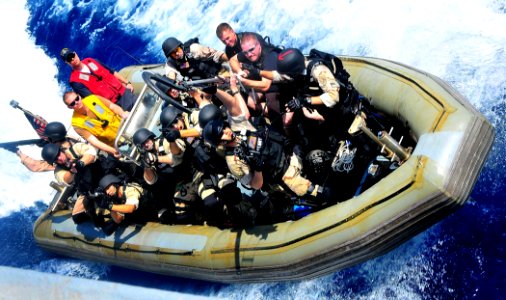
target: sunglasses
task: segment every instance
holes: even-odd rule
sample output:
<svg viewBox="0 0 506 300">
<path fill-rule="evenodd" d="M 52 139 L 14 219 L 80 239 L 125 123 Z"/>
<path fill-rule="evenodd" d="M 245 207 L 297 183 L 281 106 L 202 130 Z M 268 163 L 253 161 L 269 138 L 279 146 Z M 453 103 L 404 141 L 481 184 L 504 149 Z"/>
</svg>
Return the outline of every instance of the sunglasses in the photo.
<svg viewBox="0 0 506 300">
<path fill-rule="evenodd" d="M 75 99 L 67 105 L 69 108 L 73 108 L 76 104 L 81 99 L 79 95 L 77 95 Z"/>
<path fill-rule="evenodd" d="M 65 61 L 69 63 L 75 58 L 76 54 L 77 53 L 73 52 L 68 54 L 67 55 Z"/>
<path fill-rule="evenodd" d="M 242 52 L 246 55 L 252 53 L 256 48 L 258 44 L 256 42 L 255 45 L 249 49 Z"/>
</svg>

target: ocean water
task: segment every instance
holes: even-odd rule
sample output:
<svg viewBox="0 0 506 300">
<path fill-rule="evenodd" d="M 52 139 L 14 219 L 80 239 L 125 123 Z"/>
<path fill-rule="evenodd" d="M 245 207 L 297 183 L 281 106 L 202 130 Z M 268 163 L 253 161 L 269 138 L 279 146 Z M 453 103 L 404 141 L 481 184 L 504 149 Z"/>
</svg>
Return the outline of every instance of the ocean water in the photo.
<svg viewBox="0 0 506 300">
<path fill-rule="evenodd" d="M 274 43 L 289 47 L 298 47 L 307 53 L 312 47 L 337 54 L 379 57 L 401 62 L 433 74 L 447 81 L 470 101 L 496 127 L 496 139 L 489 157 L 468 202 L 452 215 L 385 255 L 353 267 L 317 279 L 281 283 L 229 285 L 162 276 L 58 256 L 39 249 L 32 238 L 32 224 L 52 199 L 52 191 L 48 184 L 53 174 L 34 174 L 24 169 L 14 154 L 0 148 L 0 265 L 82 278 L 116 282 L 194 295 L 240 299 L 504 299 L 506 294 L 506 171 L 506 140 L 506 0 L 483 0 L 469 1 L 447 0 L 406 1 L 396 0 L 279 1 L 195 0 L 183 1 L 73 0 L 44 1 L 40 0 L 3 0 L 0 4 L 0 27 L 2 42 L 0 49 L 0 79 L 2 90 L 0 94 L 0 142 L 36 137 L 20 111 L 10 108 L 8 102 L 14 98 L 25 108 L 51 121 L 59 121 L 69 125 L 70 112 L 62 103 L 61 96 L 68 88 L 67 81 L 71 70 L 59 58 L 59 50 L 65 46 L 74 49 L 83 57 L 94 57 L 118 70 L 126 65 L 163 62 L 161 44 L 166 37 L 175 36 L 182 40 L 198 36 L 201 43 L 220 49 L 224 47 L 215 36 L 215 27 L 222 22 L 228 22 L 239 31 L 255 31 L 269 36 Z M 23 151 L 36 157 L 41 152 L 38 147 L 22 147 Z"/>
</svg>

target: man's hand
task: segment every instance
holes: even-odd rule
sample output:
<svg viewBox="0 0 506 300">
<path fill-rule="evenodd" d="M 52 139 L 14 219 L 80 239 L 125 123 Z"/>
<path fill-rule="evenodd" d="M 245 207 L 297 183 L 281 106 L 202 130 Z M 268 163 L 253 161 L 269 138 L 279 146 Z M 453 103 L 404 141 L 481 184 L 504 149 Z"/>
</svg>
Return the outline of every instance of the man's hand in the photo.
<svg viewBox="0 0 506 300">
<path fill-rule="evenodd" d="M 142 157 L 141 159 L 141 163 L 144 168 L 148 168 L 153 167 L 158 161 L 158 156 L 150 152 L 146 152 Z"/>
<path fill-rule="evenodd" d="M 129 90 L 133 93 L 134 92 L 134 88 L 132 83 L 130 82 L 128 82 L 125 87 L 125 88 Z"/>
<path fill-rule="evenodd" d="M 261 155 L 255 155 L 249 159 L 249 164 L 251 168 L 255 171 L 262 172 L 264 168 L 265 164 L 264 163 L 263 156 Z"/>
<path fill-rule="evenodd" d="M 243 64 L 243 69 L 248 72 L 248 78 L 253 80 L 257 80 L 261 78 L 260 71 L 260 69 L 259 69 L 254 66 L 250 64 Z"/>
<path fill-rule="evenodd" d="M 103 196 L 95 200 L 95 202 L 96 206 L 103 209 L 107 209 L 111 211 L 112 210 L 113 202 L 112 200 L 105 196 Z"/>
<path fill-rule="evenodd" d="M 326 120 L 324 118 L 320 113 L 319 114 L 317 110 L 305 107 L 304 106 L 302 110 L 303 112 L 303 113 L 306 118 L 322 122 Z"/>
<path fill-rule="evenodd" d="M 169 130 L 164 133 L 164 137 L 170 142 L 175 142 L 176 140 L 177 139 L 181 137 L 180 131 L 178 130 Z"/>
<path fill-rule="evenodd" d="M 310 97 L 298 97 L 289 101 L 286 105 L 287 112 L 288 111 L 295 111 L 302 108 L 303 107 L 308 106 L 311 104 L 311 100 Z"/>
<path fill-rule="evenodd" d="M 74 162 L 74 166 L 77 172 L 79 172 L 83 170 L 86 166 L 84 162 L 81 160 L 77 160 Z"/>
</svg>

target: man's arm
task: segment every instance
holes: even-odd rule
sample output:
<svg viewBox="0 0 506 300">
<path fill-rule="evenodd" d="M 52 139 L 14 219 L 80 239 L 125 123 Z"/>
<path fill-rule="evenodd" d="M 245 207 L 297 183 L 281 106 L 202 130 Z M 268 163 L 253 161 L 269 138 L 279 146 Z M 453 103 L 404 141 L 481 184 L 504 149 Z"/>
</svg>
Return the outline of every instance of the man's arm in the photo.
<svg viewBox="0 0 506 300">
<path fill-rule="evenodd" d="M 128 81 L 124 76 L 117 72 L 115 70 L 113 74 L 122 84 L 124 84 L 126 88 L 130 90 L 132 92 L 134 92 L 134 88 L 131 82 Z"/>
<path fill-rule="evenodd" d="M 106 69 L 118 79 L 121 83 L 125 85 L 125 87 L 131 91 L 132 92 L 134 92 L 134 89 L 132 84 L 124 77 L 119 73 L 105 64 L 101 61 L 97 59 L 95 59 L 102 67 Z"/>
<path fill-rule="evenodd" d="M 191 45 L 190 46 L 190 54 L 194 59 L 205 60 L 212 60 L 217 63 L 228 61 L 228 57 L 226 55 L 223 51 L 214 49 L 210 47 L 201 45 L 196 43 L 195 43 Z"/>
<path fill-rule="evenodd" d="M 261 92 L 265 92 L 266 91 L 270 88 L 272 81 L 264 77 L 262 77 L 262 80 L 251 80 L 246 78 L 242 78 L 241 81 L 242 84 L 246 86 L 254 89 Z"/>
<path fill-rule="evenodd" d="M 131 204 L 113 204 L 111 210 L 116 212 L 125 213 L 132 213 L 136 210 L 136 206 Z"/>
<path fill-rule="evenodd" d="M 96 95 L 102 102 L 105 105 L 114 112 L 114 113 L 122 118 L 127 118 L 128 116 L 128 112 L 125 112 L 121 107 L 114 103 L 113 103 L 108 99 L 98 95 Z"/>
<path fill-rule="evenodd" d="M 242 71 L 240 63 L 238 59 L 238 54 L 237 54 L 233 56 L 229 59 L 229 64 L 231 68 L 234 73 L 238 73 L 238 72 Z"/>
<path fill-rule="evenodd" d="M 92 93 L 83 83 L 79 82 L 70 82 L 70 85 L 74 92 L 75 92 L 83 98 L 84 98 L 92 94 Z"/>
<path fill-rule="evenodd" d="M 172 80 L 176 80 L 180 74 L 178 70 L 173 65 L 168 62 L 167 62 L 164 67 L 165 71 L 165 75 L 170 79 Z M 180 76 L 181 78 L 183 77 L 181 76 Z"/>
<path fill-rule="evenodd" d="M 19 149 L 16 153 L 20 158 L 21 163 L 29 170 L 33 172 L 39 172 L 54 171 L 55 167 L 45 161 L 41 160 L 37 160 L 32 158 L 21 152 Z"/>
<path fill-rule="evenodd" d="M 60 167 L 56 167 L 54 175 L 55 175 L 55 179 L 59 182 L 57 183 L 63 184 L 67 186 L 71 185 L 74 181 L 74 174 L 72 173 L 68 170 L 63 169 Z"/>
<path fill-rule="evenodd" d="M 258 190 L 263 186 L 263 175 L 262 171 L 254 171 L 254 173 L 250 183 L 250 185 L 253 189 Z"/>
<path fill-rule="evenodd" d="M 115 156 L 115 157 L 119 157 L 119 154 L 115 148 L 106 144 L 98 139 L 97 137 L 93 135 L 88 131 L 84 129 L 75 127 L 73 127 L 76 132 L 86 140 L 93 146 L 96 148 L 111 154 Z"/>
<path fill-rule="evenodd" d="M 163 147 L 167 154 L 162 156 L 159 156 L 158 159 L 159 162 L 168 164 L 173 167 L 177 166 L 183 162 L 183 155 L 186 149 L 185 144 L 183 140 L 178 138 L 174 141 L 170 141 L 165 138 L 163 142 Z"/>
<path fill-rule="evenodd" d="M 330 70 L 325 65 L 321 64 L 314 67 L 311 72 L 311 76 L 316 79 L 320 87 L 324 93 L 318 96 L 311 97 L 311 104 L 315 105 L 322 104 L 328 107 L 332 107 L 336 105 L 339 101 L 339 91 L 340 87 L 339 84 Z"/>
<path fill-rule="evenodd" d="M 224 104 L 227 110 L 232 117 L 237 117 L 245 114 L 246 119 L 250 119 L 250 114 L 246 103 L 240 92 L 239 88 L 237 85 L 237 80 L 235 76 L 230 76 L 230 88 L 232 95 L 222 90 L 218 89 L 216 95 L 220 101 Z"/>
</svg>

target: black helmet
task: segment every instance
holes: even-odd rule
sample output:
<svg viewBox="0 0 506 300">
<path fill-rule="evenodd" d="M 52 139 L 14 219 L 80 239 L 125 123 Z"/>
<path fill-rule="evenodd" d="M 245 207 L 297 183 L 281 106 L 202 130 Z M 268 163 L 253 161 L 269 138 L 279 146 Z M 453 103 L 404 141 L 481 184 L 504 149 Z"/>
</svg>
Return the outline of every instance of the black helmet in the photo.
<svg viewBox="0 0 506 300">
<path fill-rule="evenodd" d="M 60 147 L 58 145 L 54 144 L 46 144 L 43 148 L 41 154 L 42 157 L 47 163 L 52 164 L 57 160 L 60 151 Z"/>
<path fill-rule="evenodd" d="M 99 188 L 103 190 L 101 191 L 105 191 L 111 184 L 116 184 L 121 183 L 121 179 L 116 176 L 112 174 L 107 174 L 109 175 L 105 175 L 99 182 Z"/>
<path fill-rule="evenodd" d="M 44 135 L 48 137 L 49 142 L 52 143 L 63 141 L 66 137 L 67 131 L 65 127 L 62 123 L 58 122 L 51 122 L 46 125 L 44 132 Z"/>
<path fill-rule="evenodd" d="M 133 138 L 133 142 L 137 147 L 141 147 L 144 142 L 151 138 L 155 138 L 155 134 L 149 130 L 145 128 L 140 128 L 134 133 Z"/>
<path fill-rule="evenodd" d="M 222 135 L 223 135 L 224 123 L 222 120 L 218 119 L 216 120 L 212 120 L 207 123 L 203 130 L 202 137 L 203 135 L 204 140 L 210 144 L 211 146 L 216 147 L 220 143 Z"/>
<path fill-rule="evenodd" d="M 330 155 L 326 152 L 320 149 L 316 149 L 309 152 L 306 157 L 306 162 L 305 171 L 311 178 L 313 180 L 317 181 L 322 180 L 330 169 L 330 165 L 331 165 L 330 161 L 331 159 Z"/>
<path fill-rule="evenodd" d="M 169 37 L 171 38 L 168 38 L 163 42 L 162 47 L 164 53 L 167 58 L 169 57 L 171 53 L 177 49 L 178 47 L 182 45 L 181 41 L 173 37 Z"/>
<path fill-rule="evenodd" d="M 221 111 L 216 105 L 212 104 L 208 104 L 201 109 L 198 116 L 198 121 L 200 128 L 204 128 L 209 121 L 221 119 L 222 113 Z"/>
<path fill-rule="evenodd" d="M 172 125 L 176 121 L 178 117 L 182 115 L 182 111 L 173 106 L 169 106 L 169 107 L 164 108 L 160 115 L 160 121 L 162 128 L 162 130 L 166 129 Z"/>
<path fill-rule="evenodd" d="M 304 56 L 301 51 L 295 48 L 289 48 L 278 54 L 277 61 L 277 71 L 282 74 L 297 75 L 302 74 L 305 69 L 305 61 Z"/>
</svg>

